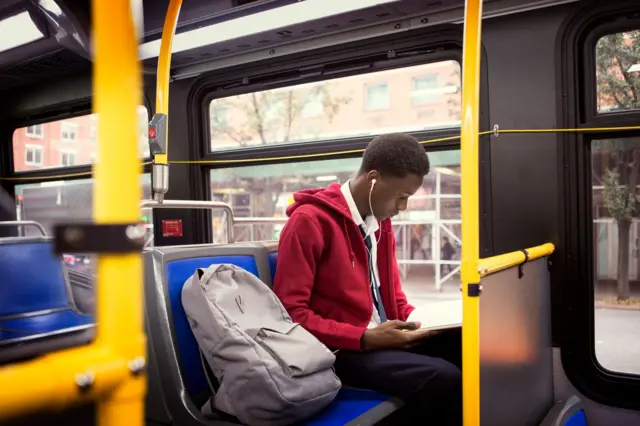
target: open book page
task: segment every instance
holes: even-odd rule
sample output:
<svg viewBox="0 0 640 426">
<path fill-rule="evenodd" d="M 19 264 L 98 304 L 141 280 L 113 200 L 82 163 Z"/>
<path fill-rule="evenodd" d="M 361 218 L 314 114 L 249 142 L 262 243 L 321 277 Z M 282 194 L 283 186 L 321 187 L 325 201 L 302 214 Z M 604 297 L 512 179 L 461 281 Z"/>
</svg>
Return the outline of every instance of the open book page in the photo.
<svg viewBox="0 0 640 426">
<path fill-rule="evenodd" d="M 462 324 L 462 300 L 448 300 L 435 302 L 416 307 L 409 317 L 408 321 L 419 321 L 421 324 L 421 329 L 431 329 L 433 330 L 460 327 Z"/>
</svg>

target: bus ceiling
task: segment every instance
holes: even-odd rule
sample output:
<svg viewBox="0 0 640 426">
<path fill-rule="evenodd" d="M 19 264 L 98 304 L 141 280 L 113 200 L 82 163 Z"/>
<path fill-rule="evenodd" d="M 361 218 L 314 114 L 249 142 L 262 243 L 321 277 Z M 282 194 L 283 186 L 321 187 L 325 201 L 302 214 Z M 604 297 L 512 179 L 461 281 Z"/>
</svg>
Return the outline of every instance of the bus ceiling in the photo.
<svg viewBox="0 0 640 426">
<path fill-rule="evenodd" d="M 174 79 L 193 77 L 210 70 L 287 55 L 312 49 L 336 45 L 365 38 L 445 23 L 461 23 L 465 0 L 351 0 L 347 2 L 336 0 L 189 0 L 182 5 L 173 46 L 172 75 Z M 0 9 L 0 33 L 12 35 L 0 39 L 0 90 L 6 90 L 78 72 L 89 74 L 91 69 L 90 36 L 90 2 L 78 0 L 14 0 L 4 2 Z M 140 49 L 140 57 L 147 73 L 155 73 L 162 29 L 169 0 L 140 0 L 144 20 Z M 484 17 L 496 16 L 576 1 L 572 0 L 484 0 Z"/>
</svg>

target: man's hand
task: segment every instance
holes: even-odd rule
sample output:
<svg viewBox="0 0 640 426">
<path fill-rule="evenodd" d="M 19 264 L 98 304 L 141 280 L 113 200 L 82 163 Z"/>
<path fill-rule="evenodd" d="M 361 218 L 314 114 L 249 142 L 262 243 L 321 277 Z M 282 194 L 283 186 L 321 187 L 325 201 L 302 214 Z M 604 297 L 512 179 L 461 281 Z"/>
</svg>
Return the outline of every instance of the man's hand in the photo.
<svg viewBox="0 0 640 426">
<path fill-rule="evenodd" d="M 363 335 L 361 342 L 361 346 L 362 350 L 367 351 L 379 349 L 399 349 L 410 348 L 420 341 L 434 334 L 434 333 L 428 330 L 418 330 L 421 324 L 417 322 L 405 322 L 397 320 L 392 320 L 384 323 L 374 328 L 367 329 Z"/>
</svg>

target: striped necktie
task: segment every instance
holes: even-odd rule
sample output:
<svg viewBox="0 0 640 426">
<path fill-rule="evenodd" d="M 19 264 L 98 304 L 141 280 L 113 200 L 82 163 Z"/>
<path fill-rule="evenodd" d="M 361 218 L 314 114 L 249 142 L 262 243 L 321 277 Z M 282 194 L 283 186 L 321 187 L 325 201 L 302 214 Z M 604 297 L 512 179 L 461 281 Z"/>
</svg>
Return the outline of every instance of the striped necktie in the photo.
<svg viewBox="0 0 640 426">
<path fill-rule="evenodd" d="M 387 321 L 386 315 L 382 301 L 379 287 L 374 270 L 374 266 L 372 256 L 372 247 L 371 236 L 367 236 L 362 226 L 359 227 L 367 249 L 370 279 L 372 295 L 374 304 L 377 310 L 380 317 L 381 323 L 383 323 Z"/>
</svg>

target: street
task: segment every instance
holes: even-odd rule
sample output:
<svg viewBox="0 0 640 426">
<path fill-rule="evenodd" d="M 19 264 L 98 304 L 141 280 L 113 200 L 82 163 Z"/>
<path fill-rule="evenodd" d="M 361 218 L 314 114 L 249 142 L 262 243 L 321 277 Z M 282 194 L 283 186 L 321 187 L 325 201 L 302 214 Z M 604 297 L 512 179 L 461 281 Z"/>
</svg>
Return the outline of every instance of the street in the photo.
<svg viewBox="0 0 640 426">
<path fill-rule="evenodd" d="M 640 374 L 640 310 L 629 310 L 598 308 L 595 311 L 595 341 L 596 357 L 602 366 L 609 370 L 620 372 Z"/>
</svg>

